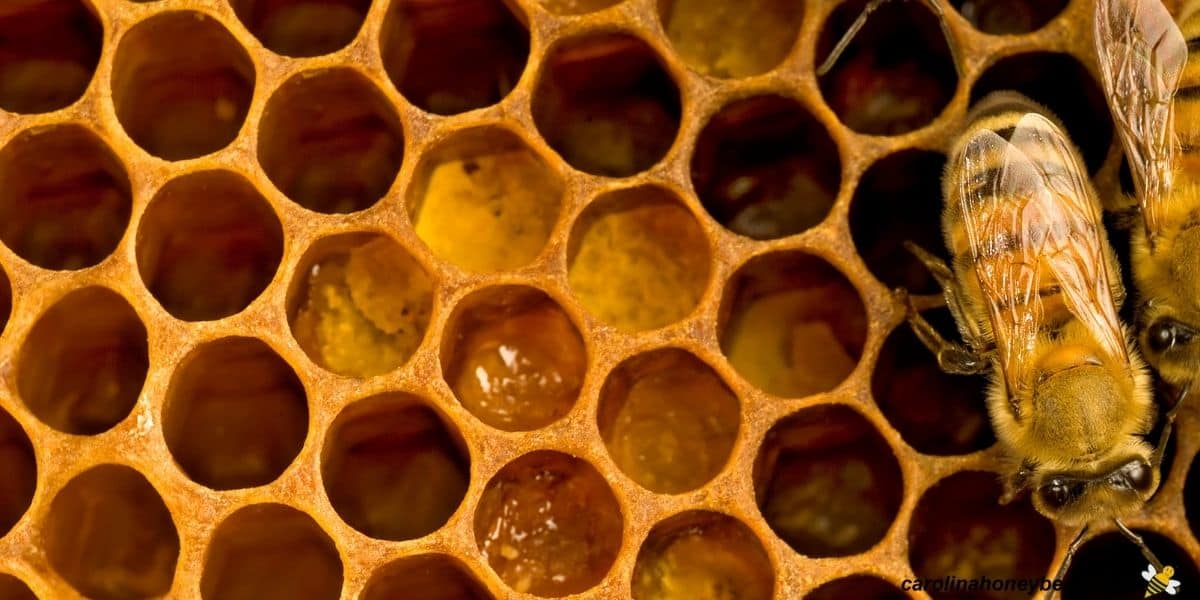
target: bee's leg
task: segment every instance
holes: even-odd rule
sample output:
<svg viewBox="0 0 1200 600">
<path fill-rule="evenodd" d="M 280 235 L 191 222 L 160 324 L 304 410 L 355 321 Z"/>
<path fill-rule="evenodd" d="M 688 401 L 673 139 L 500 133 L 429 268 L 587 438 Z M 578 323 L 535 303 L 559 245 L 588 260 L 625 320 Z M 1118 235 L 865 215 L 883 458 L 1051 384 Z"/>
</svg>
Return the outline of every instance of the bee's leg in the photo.
<svg viewBox="0 0 1200 600">
<path fill-rule="evenodd" d="M 870 0 L 860 14 L 843 35 L 827 57 L 816 70 L 816 76 L 823 77 L 830 71 L 864 25 L 871 14 L 883 4 L 890 0 Z M 957 72 L 959 66 L 959 62 L 952 32 L 949 23 L 941 6 L 936 0 L 923 0 L 938 21 L 949 49 L 952 61 Z"/>
<path fill-rule="evenodd" d="M 907 308 L 907 320 L 918 338 L 935 356 L 942 371 L 953 374 L 978 374 L 984 372 L 991 366 L 986 355 L 964 344 L 947 340 L 917 311 L 906 291 L 902 289 L 895 291 Z"/>
<path fill-rule="evenodd" d="M 1063 580 L 1078 549 L 1081 544 L 1088 529 L 1088 525 L 1084 525 L 1070 545 L 1065 553 L 1063 561 L 1060 565 L 1054 577 L 1054 581 L 1061 581 Z M 1045 600 L 1053 600 L 1055 595 L 1055 591 L 1052 586 L 1051 590 L 1047 591 L 1045 596 Z"/>
<path fill-rule="evenodd" d="M 904 241 L 903 246 L 926 267 L 942 289 L 946 298 L 947 305 L 956 323 L 969 325 L 972 321 L 966 317 L 966 313 L 962 303 L 961 295 L 953 273 L 949 266 L 939 257 L 910 241 Z M 967 342 L 975 346 L 978 340 L 971 339 Z"/>
<path fill-rule="evenodd" d="M 1172 433 L 1174 420 L 1180 407 L 1183 403 L 1187 396 L 1191 386 L 1190 382 L 1183 387 L 1174 404 L 1165 414 L 1165 422 L 1163 430 L 1159 440 L 1151 456 L 1150 465 L 1156 469 L 1161 463 L 1167 444 Z"/>
<path fill-rule="evenodd" d="M 860 14 L 839 40 L 827 57 L 816 70 L 816 75 L 823 78 L 833 67 L 857 34 L 865 24 L 870 15 L 881 5 L 890 0 L 870 0 Z"/>
<path fill-rule="evenodd" d="M 1164 566 L 1148 547 L 1142 538 L 1131 530 L 1119 519 L 1113 519 L 1121 533 L 1138 547 L 1146 560 L 1155 568 L 1156 572 L 1161 572 Z"/>
</svg>

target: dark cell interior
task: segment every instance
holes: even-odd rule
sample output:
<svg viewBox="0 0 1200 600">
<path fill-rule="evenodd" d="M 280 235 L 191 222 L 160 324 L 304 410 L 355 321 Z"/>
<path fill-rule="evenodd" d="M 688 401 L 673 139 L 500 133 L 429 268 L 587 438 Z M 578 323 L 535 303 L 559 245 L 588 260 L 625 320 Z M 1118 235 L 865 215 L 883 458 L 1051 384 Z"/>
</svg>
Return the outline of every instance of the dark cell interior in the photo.
<svg viewBox="0 0 1200 600">
<path fill-rule="evenodd" d="M 30 589 L 26 584 L 15 576 L 4 573 L 0 573 L 0 599 L 7 600 L 38 600 L 37 596 Z"/>
<path fill-rule="evenodd" d="M 1188 524 L 1194 536 L 1200 539 L 1200 454 L 1193 456 L 1191 465 L 1188 471 L 1184 486 L 1183 495 L 1184 505 Z"/>
<path fill-rule="evenodd" d="M 893 523 L 903 497 L 903 483 L 899 464 L 889 446 L 872 424 L 855 411 L 843 405 L 822 405 L 800 411 L 775 425 L 768 433 L 759 452 L 754 468 L 754 481 L 757 503 L 768 525 L 796 552 L 808 557 L 848 556 L 866 551 L 882 539 Z"/>
<path fill-rule="evenodd" d="M 391 10 L 383 26 L 381 49 L 388 76 L 404 96 L 418 107 L 436 114 L 454 114 L 494 104 L 507 95 L 520 78 L 529 55 L 530 34 L 522 21 L 503 0 L 392 0 Z"/>
<path fill-rule="evenodd" d="M 795 100 L 773 95 L 740 100 L 726 106 L 711 118 L 698 137 L 691 165 L 691 178 L 701 202 L 712 216 L 730 230 L 753 239 L 773 239 L 799 233 L 820 223 L 831 209 L 839 189 L 841 166 L 838 150 L 823 125 Z"/>
<path fill-rule="evenodd" d="M 361 600 L 391 600 L 407 597 L 415 590 L 420 590 L 421 600 L 490 600 L 494 598 L 457 559 L 442 554 L 425 554 L 398 559 L 378 569 L 371 577 L 360 596 Z"/>
<path fill-rule="evenodd" d="M 4 477 L 0 477 L 0 537 L 4 536 L 21 518 L 30 505 L 35 492 L 37 475 L 37 465 L 31 441 L 20 425 L 4 410 L 0 408 L 0 473 L 4 473 Z"/>
<path fill-rule="evenodd" d="M 95 265 L 109 256 L 123 236 L 129 222 L 132 203 L 129 178 L 120 160 L 91 130 L 77 125 L 64 125 L 46 129 L 25 131 L 0 150 L 0 181 L 6 182 L 0 190 L 0 240 L 25 260 L 47 269 L 78 269 Z"/>
<path fill-rule="evenodd" d="M 217 151 L 232 142 L 242 128 L 255 85 L 254 65 L 246 51 L 220 22 L 201 13 L 188 11 L 174 11 L 158 15 L 140 22 L 124 35 L 115 55 L 112 77 L 112 96 L 118 119 L 128 135 L 148 153 L 167 160 L 191 159 Z"/>
<path fill-rule="evenodd" d="M 1148 583 L 1142 576 L 1148 564 L 1136 545 L 1118 532 L 1114 531 L 1091 538 L 1080 547 L 1064 580 L 1062 600 L 1086 600 L 1097 598 L 1116 600 L 1132 600 L 1146 598 Z M 1195 593 L 1195 587 L 1200 581 L 1200 565 L 1196 556 L 1192 556 L 1168 537 L 1156 532 L 1134 529 L 1164 566 L 1172 566 L 1172 578 L 1183 583 L 1178 595 L 1161 594 L 1156 598 L 1184 598 Z"/>
<path fill-rule="evenodd" d="M 1098 83 L 1076 59 L 1066 54 L 1050 52 L 1033 52 L 1006 57 L 988 67 L 975 83 L 971 91 L 971 103 L 975 102 L 994 91 L 1009 90 L 1019 92 L 1048 109 L 1061 120 L 1071 139 L 1080 150 L 1089 172 L 1093 174 L 1100 168 L 1109 150 L 1113 134 L 1113 126 L 1104 95 Z"/>
<path fill-rule="evenodd" d="M 904 242 L 912 242 L 928 251 L 944 258 L 946 246 L 942 234 L 941 219 L 944 203 L 942 196 L 941 179 L 946 163 L 946 157 L 940 153 L 921 150 L 905 150 L 886 157 L 873 164 L 863 175 L 856 187 L 850 210 L 850 228 L 858 252 L 876 278 L 889 287 L 901 287 L 914 294 L 936 294 L 942 291 L 925 266 L 903 247 Z"/>
<path fill-rule="evenodd" d="M 322 458 L 322 479 L 331 502 L 344 521 L 371 537 L 392 540 L 404 540 L 422 537 L 440 528 L 457 509 L 465 494 L 469 478 L 469 459 L 453 427 L 418 398 L 393 392 L 356 402 L 342 412 L 330 428 Z"/>
<path fill-rule="evenodd" d="M 0 10 L 0 109 L 18 113 L 43 113 L 66 107 L 80 98 L 91 81 L 100 57 L 104 34 L 100 21 L 85 0 L 26 0 L 6 3 Z"/>
<path fill-rule="evenodd" d="M 141 218 L 136 249 L 138 268 L 145 285 L 166 311 L 176 318 L 188 321 L 203 321 L 223 318 L 240 312 L 259 296 L 276 274 L 283 254 L 283 231 L 278 217 L 252 184 L 241 175 L 227 171 L 202 171 L 185 175 L 164 185 L 153 199 Z"/>
<path fill-rule="evenodd" d="M 914 511 L 908 536 L 910 564 L 918 578 L 940 579 L 953 575 L 960 579 L 986 576 L 991 579 L 1040 579 L 1047 576 L 1056 541 L 1054 528 L 1051 522 L 1037 513 L 1027 497 L 1006 505 L 998 503 L 1002 491 L 999 474 L 979 471 L 965 471 L 947 477 L 925 492 Z M 968 592 L 944 590 L 930 595 L 936 600 L 964 600 L 977 597 Z M 1014 590 L 1010 592 L 995 592 L 986 598 L 1021 600 L 1029 599 L 1029 594 Z"/>
<path fill-rule="evenodd" d="M 873 576 L 867 575 L 851 575 L 822 585 L 804 597 L 804 600 L 839 600 L 852 598 L 856 600 L 906 600 L 911 598 L 893 584 Z"/>
<path fill-rule="evenodd" d="M 145 477 L 130 467 L 106 463 L 90 469 L 70 480 L 54 497 L 42 527 L 42 543 L 50 563 L 57 573 L 79 592 L 89 598 L 112 600 L 163 596 L 171 587 L 180 548 L 180 540 L 174 523 L 158 492 Z"/>
<path fill-rule="evenodd" d="M 625 177 L 644 171 L 662 159 L 675 140 L 681 117 L 681 102 L 679 89 L 654 50 L 640 38 L 625 33 L 602 33 L 567 39 L 550 49 L 543 61 L 542 71 L 532 97 L 532 111 L 538 130 L 546 140 L 571 166 L 588 173 L 613 177 Z"/>
<path fill-rule="evenodd" d="M 954 94 L 958 79 L 949 46 L 937 19 L 924 2 L 885 2 L 872 15 L 829 72 L 818 80 L 825 101 L 845 125 L 856 132 L 873 135 L 897 135 L 917 129 L 930 123 L 940 114 Z M 824 61 L 843 34 L 862 12 L 867 0 L 852 0 L 837 7 L 825 23 L 817 45 L 816 59 L 818 65 Z"/>
<path fill-rule="evenodd" d="M 232 0 L 232 5 L 237 16 L 264 46 L 275 52 L 286 56 L 305 57 L 317 56 L 338 50 L 347 45 L 357 34 L 371 5 L 371 0 Z"/>
<path fill-rule="evenodd" d="M 907 323 L 900 323 L 885 342 L 872 375 L 871 390 L 877 405 L 907 443 L 919 452 L 935 455 L 953 455 L 970 453 L 990 446 L 996 441 L 986 408 L 987 377 L 983 376 L 952 375 L 942 371 L 935 356 L 919 341 Z M 947 339 L 958 339 L 958 330 L 947 309 L 940 308 L 922 313 Z"/>
<path fill-rule="evenodd" d="M 39 318 L 27 337 L 21 350 L 18 372 L 18 388 L 25 405 L 41 420 L 57 430 L 74 434 L 96 434 L 109 429 L 129 415 L 141 392 L 149 367 L 147 330 L 130 305 L 118 294 L 105 288 L 91 287 L 75 291 L 58 301 Z"/>
<path fill-rule="evenodd" d="M 962 16 L 977 29 L 985 33 L 996 35 L 1019 34 L 1027 33 L 1040 29 L 1060 14 L 1070 0 L 950 0 L 951 5 L 955 7 Z"/>
<path fill-rule="evenodd" d="M 305 208 L 322 213 L 348 213 L 368 208 L 380 200 L 391 186 L 400 168 L 404 150 L 403 131 L 394 107 L 368 79 L 357 71 L 349 68 L 334 68 L 300 74 L 285 81 L 267 102 L 258 133 L 258 159 L 271 182 L 289 198 Z"/>
<path fill-rule="evenodd" d="M 231 337 L 207 343 L 192 351 L 179 365 L 171 381 L 163 411 L 163 428 L 167 446 L 180 468 L 194 481 L 217 491 L 259 486 L 273 481 L 289 466 L 303 445 L 308 426 L 308 410 L 305 390 L 291 367 L 263 342 L 253 338 Z"/>
<path fill-rule="evenodd" d="M 335 600 L 340 597 L 343 580 L 343 566 L 335 544 L 310 516 L 293 508 L 279 504 L 256 504 L 239 509 L 218 525 L 208 543 L 199 585 L 201 597 L 207 600 Z"/>
</svg>

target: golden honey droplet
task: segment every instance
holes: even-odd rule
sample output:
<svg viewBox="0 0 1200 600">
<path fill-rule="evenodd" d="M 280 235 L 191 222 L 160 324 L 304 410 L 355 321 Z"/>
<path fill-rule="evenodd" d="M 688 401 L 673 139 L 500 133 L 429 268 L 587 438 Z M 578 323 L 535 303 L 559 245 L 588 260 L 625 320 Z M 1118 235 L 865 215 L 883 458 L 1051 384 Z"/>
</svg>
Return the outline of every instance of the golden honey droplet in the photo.
<svg viewBox="0 0 1200 600">
<path fill-rule="evenodd" d="M 456 395 L 465 407 L 489 425 L 506 430 L 528 430 L 543 426 L 566 414 L 572 406 L 582 383 L 586 357 L 573 324 L 556 305 L 545 303 L 505 319 L 481 323 L 477 329 L 465 333 L 459 349 L 463 357 L 452 383 Z"/>
</svg>

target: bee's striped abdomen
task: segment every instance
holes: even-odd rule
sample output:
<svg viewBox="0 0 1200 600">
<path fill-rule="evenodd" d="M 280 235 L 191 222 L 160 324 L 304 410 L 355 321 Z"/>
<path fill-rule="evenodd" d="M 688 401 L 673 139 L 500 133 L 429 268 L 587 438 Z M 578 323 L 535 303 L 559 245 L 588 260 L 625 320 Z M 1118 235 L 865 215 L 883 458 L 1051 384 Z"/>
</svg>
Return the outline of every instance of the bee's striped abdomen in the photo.
<svg viewBox="0 0 1200 600">
<path fill-rule="evenodd" d="M 1179 87 L 1174 100 L 1174 129 L 1179 145 L 1178 167 L 1176 171 L 1180 177 L 1188 178 L 1190 173 L 1200 173 L 1200 126 L 1196 126 L 1200 121 L 1200 1 L 1193 0 L 1182 13 L 1183 17 L 1179 23 L 1180 29 L 1187 41 L 1188 57 L 1179 82 Z"/>
</svg>

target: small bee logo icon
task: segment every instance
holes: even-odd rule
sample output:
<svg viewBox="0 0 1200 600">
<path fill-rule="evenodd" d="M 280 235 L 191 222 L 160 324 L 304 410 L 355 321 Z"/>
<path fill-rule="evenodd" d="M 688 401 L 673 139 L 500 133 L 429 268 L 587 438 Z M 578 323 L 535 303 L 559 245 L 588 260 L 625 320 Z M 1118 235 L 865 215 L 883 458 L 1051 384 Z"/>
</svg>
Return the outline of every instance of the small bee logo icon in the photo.
<svg viewBox="0 0 1200 600">
<path fill-rule="evenodd" d="M 1148 565 L 1147 570 L 1141 573 L 1142 576 L 1148 583 L 1144 599 L 1165 592 L 1170 595 L 1177 595 L 1181 583 L 1177 580 L 1170 579 L 1174 573 L 1173 567 L 1169 566 L 1165 566 L 1161 572 L 1156 572 L 1154 565 Z"/>
</svg>

